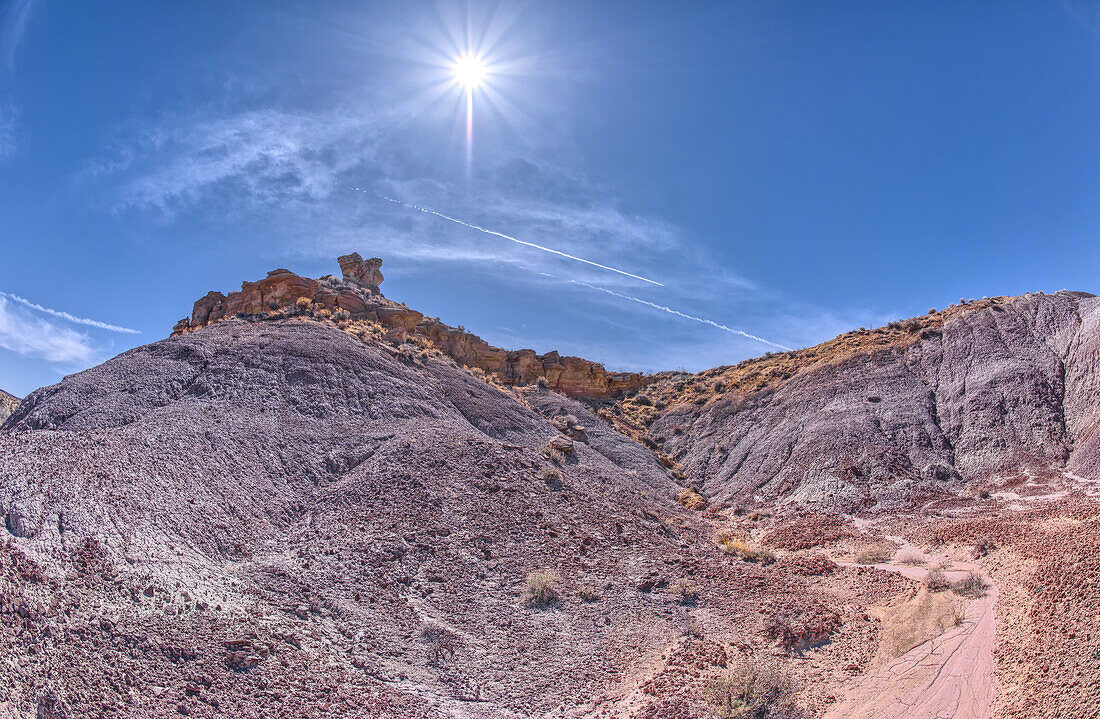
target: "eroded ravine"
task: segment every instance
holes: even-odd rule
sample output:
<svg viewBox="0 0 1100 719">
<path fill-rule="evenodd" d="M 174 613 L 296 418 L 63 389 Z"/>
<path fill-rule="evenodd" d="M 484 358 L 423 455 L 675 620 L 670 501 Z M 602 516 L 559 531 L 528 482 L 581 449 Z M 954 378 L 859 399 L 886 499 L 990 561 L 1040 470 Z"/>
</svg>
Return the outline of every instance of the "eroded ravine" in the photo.
<svg viewBox="0 0 1100 719">
<path fill-rule="evenodd" d="M 856 679 L 842 691 L 840 698 L 825 715 L 826 719 L 987 719 L 992 716 L 993 690 L 993 649 L 996 631 L 994 606 L 998 595 L 997 587 L 986 580 L 988 584 L 985 595 L 967 602 L 965 617 L 962 623 L 914 647 L 901 656 Z M 877 569 L 899 573 L 914 579 L 923 579 L 928 572 L 926 568 L 880 564 Z M 953 581 L 963 578 L 969 571 L 978 571 L 978 566 L 958 563 L 953 570 L 946 572 L 948 579 Z"/>
</svg>

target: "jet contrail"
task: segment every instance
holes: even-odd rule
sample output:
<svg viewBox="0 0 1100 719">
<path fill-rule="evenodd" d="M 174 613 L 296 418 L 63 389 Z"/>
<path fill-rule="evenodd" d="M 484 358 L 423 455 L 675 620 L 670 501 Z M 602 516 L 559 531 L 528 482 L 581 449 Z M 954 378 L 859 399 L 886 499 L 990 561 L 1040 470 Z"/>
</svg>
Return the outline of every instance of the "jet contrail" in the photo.
<svg viewBox="0 0 1100 719">
<path fill-rule="evenodd" d="M 508 240 L 512 242 L 583 263 L 662 287 L 663 283 L 644 277 L 557 250 L 543 246 L 466 222 L 431 209 L 408 203 L 381 194 L 377 196 L 385 200 L 425 214 L 429 214 L 476 231 Z M 357 187 L 346 185 L 351 189 L 365 193 L 369 191 Z"/>
<path fill-rule="evenodd" d="M 68 313 L 44 307 L 19 296 L 9 293 L 0 291 L 0 296 L 6 297 L 30 308 L 77 324 L 81 324 L 115 332 L 131 334 L 140 334 L 140 331 L 110 324 L 91 319 L 77 317 Z"/>
<path fill-rule="evenodd" d="M 733 334 L 739 335 L 752 340 L 790 352 L 792 348 L 773 342 L 747 332 L 727 326 L 711 320 L 690 315 L 668 307 L 587 283 L 574 280 L 568 282 L 606 293 L 613 296 L 639 303 L 684 318 L 712 326 Z"/>
</svg>

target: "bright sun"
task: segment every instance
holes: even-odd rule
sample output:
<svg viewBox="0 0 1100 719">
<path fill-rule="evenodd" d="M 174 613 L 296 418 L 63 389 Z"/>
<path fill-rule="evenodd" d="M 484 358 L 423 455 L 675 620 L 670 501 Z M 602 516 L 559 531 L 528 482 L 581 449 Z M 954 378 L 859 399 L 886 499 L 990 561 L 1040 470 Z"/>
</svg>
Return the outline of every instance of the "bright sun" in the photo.
<svg viewBox="0 0 1100 719">
<path fill-rule="evenodd" d="M 483 83 L 488 73 L 486 65 L 482 59 L 472 55 L 467 55 L 458 59 L 452 66 L 455 79 L 468 90 L 472 90 Z"/>
</svg>

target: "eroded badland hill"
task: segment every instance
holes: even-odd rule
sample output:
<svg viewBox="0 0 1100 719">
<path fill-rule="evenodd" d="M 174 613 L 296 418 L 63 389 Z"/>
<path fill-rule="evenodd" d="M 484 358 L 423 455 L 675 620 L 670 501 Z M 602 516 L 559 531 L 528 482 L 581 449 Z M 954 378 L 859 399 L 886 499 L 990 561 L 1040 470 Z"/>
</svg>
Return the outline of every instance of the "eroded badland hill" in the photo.
<svg viewBox="0 0 1100 719">
<path fill-rule="evenodd" d="M 6 535 L 0 549 L 0 717 L 900 717 L 1086 717 L 1100 714 L 1100 360 L 1100 298 L 1072 292 L 973 301 L 879 329 L 850 332 L 822 345 L 693 374 L 617 374 L 585 359 L 502 349 L 382 296 L 381 260 L 341 256 L 341 277 L 305 278 L 281 269 L 230 294 L 206 294 L 167 339 L 140 347 L 22 399 L 0 429 L 0 504 Z"/>
</svg>

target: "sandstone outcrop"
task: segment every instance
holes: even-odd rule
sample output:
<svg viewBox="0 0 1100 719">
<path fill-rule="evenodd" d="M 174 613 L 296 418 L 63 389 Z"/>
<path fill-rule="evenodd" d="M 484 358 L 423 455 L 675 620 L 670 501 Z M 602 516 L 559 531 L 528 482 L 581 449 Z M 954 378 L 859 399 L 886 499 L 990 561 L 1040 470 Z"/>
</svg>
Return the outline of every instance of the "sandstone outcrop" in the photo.
<svg viewBox="0 0 1100 719">
<path fill-rule="evenodd" d="M 382 262 L 381 258 L 372 258 L 365 260 L 356 252 L 338 257 L 338 262 L 345 282 L 350 282 L 358 284 L 377 292 L 380 285 L 384 278 L 380 270 Z"/>
<path fill-rule="evenodd" d="M 317 280 L 301 277 L 285 269 L 272 270 L 264 280 L 243 283 L 241 291 L 227 294 L 212 291 L 195 302 L 191 317 L 179 321 L 172 331 L 174 337 L 222 320 L 239 316 L 261 318 L 294 309 L 301 297 L 332 312 L 347 311 L 353 319 L 377 322 L 387 330 L 387 340 L 402 344 L 412 338 L 424 339 L 461 364 L 490 373 L 507 385 L 528 385 L 542 380 L 555 390 L 575 397 L 602 398 L 636 390 L 645 385 L 646 379 L 642 374 L 609 372 L 601 365 L 582 358 L 561 355 L 556 352 L 541 354 L 529 349 L 509 350 L 493 347 L 476 335 L 446 324 L 384 297 L 379 288 L 383 278 L 380 268 L 382 260 L 377 258 L 365 260 L 357 252 L 339 257 L 343 280 L 338 281 L 330 277 Z"/>
</svg>

